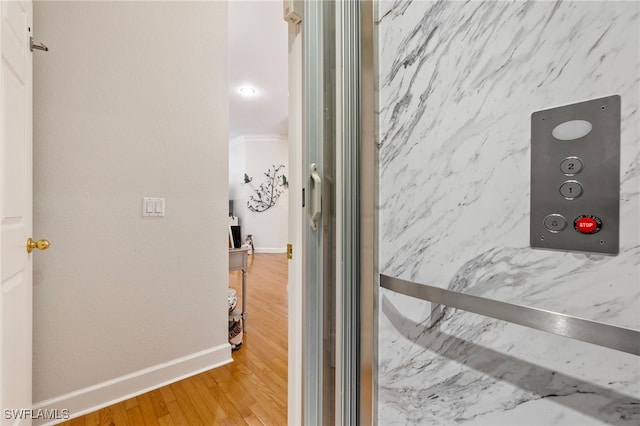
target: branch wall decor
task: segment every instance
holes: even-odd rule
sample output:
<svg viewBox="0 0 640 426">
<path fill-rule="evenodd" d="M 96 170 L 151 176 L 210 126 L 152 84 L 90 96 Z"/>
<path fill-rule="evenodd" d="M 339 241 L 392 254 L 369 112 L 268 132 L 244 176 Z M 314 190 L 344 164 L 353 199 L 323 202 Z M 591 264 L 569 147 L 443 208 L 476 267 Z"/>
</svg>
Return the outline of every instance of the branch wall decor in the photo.
<svg viewBox="0 0 640 426">
<path fill-rule="evenodd" d="M 286 166 L 282 165 L 277 166 L 273 165 L 264 175 L 266 176 L 266 182 L 261 183 L 257 189 L 254 189 L 255 194 L 251 195 L 247 204 L 250 211 L 257 212 L 263 212 L 274 206 L 286 187 L 283 183 L 283 178 L 284 174 L 279 174 L 277 173 Z"/>
</svg>

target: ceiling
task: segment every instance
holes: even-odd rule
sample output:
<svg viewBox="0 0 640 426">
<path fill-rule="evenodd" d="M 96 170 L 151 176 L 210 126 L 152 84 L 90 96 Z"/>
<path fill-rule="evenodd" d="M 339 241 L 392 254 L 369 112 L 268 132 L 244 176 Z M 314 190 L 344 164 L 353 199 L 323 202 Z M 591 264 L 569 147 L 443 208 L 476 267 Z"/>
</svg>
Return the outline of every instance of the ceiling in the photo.
<svg viewBox="0 0 640 426">
<path fill-rule="evenodd" d="M 284 21 L 282 12 L 283 2 L 271 0 L 252 1 L 232 0 L 229 4 L 229 65 L 230 139 L 246 135 L 287 135 L 288 131 L 288 24 Z M 238 89 L 243 86 L 252 86 L 258 92 L 253 96 L 248 97 L 240 94 Z"/>
</svg>

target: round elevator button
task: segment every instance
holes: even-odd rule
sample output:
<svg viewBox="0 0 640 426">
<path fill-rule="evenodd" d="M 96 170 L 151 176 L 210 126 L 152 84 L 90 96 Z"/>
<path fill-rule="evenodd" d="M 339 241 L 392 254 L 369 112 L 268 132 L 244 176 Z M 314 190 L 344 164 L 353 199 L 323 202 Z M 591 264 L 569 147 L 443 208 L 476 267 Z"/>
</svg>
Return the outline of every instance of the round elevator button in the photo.
<svg viewBox="0 0 640 426">
<path fill-rule="evenodd" d="M 565 182 L 560 186 L 559 191 L 562 196 L 568 200 L 572 200 L 577 198 L 581 196 L 583 192 L 583 187 L 579 182 L 574 180 L 570 180 Z"/>
<path fill-rule="evenodd" d="M 577 157 L 566 157 L 560 164 L 560 169 L 563 174 L 570 176 L 578 174 L 582 170 L 583 166 L 582 161 Z"/>
<path fill-rule="evenodd" d="M 596 233 L 601 230 L 602 224 L 602 220 L 596 216 L 590 215 L 582 215 L 577 217 L 574 221 L 574 229 L 579 232 L 583 234 L 592 234 Z"/>
<path fill-rule="evenodd" d="M 547 230 L 553 233 L 557 233 L 565 229 L 567 225 L 566 219 L 562 215 L 556 214 L 550 214 L 544 218 L 543 223 Z"/>
</svg>

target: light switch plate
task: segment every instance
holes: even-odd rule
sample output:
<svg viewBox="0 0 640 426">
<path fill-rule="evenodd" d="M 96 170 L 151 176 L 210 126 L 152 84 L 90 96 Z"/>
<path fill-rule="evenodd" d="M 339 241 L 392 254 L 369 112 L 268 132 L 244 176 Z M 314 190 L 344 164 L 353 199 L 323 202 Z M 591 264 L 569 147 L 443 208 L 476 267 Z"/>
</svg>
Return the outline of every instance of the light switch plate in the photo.
<svg viewBox="0 0 640 426">
<path fill-rule="evenodd" d="M 142 217 L 165 217 L 165 198 L 149 197 L 143 197 L 142 208 Z"/>
<path fill-rule="evenodd" d="M 531 116 L 531 186 L 530 247 L 559 250 L 617 254 L 619 250 L 620 159 L 620 136 L 621 96 L 616 95 L 535 112 Z"/>
</svg>

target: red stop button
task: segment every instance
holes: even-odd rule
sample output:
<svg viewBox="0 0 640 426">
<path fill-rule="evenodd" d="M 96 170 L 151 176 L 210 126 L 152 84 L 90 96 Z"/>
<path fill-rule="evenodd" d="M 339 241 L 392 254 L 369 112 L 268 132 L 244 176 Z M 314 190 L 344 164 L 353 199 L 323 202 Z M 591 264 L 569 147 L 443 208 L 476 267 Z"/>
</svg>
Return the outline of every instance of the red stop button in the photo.
<svg viewBox="0 0 640 426">
<path fill-rule="evenodd" d="M 602 223 L 601 219 L 595 216 L 589 215 L 581 215 L 575 219 L 574 224 L 574 229 L 579 232 L 583 234 L 592 234 L 596 233 L 601 230 Z"/>
</svg>

